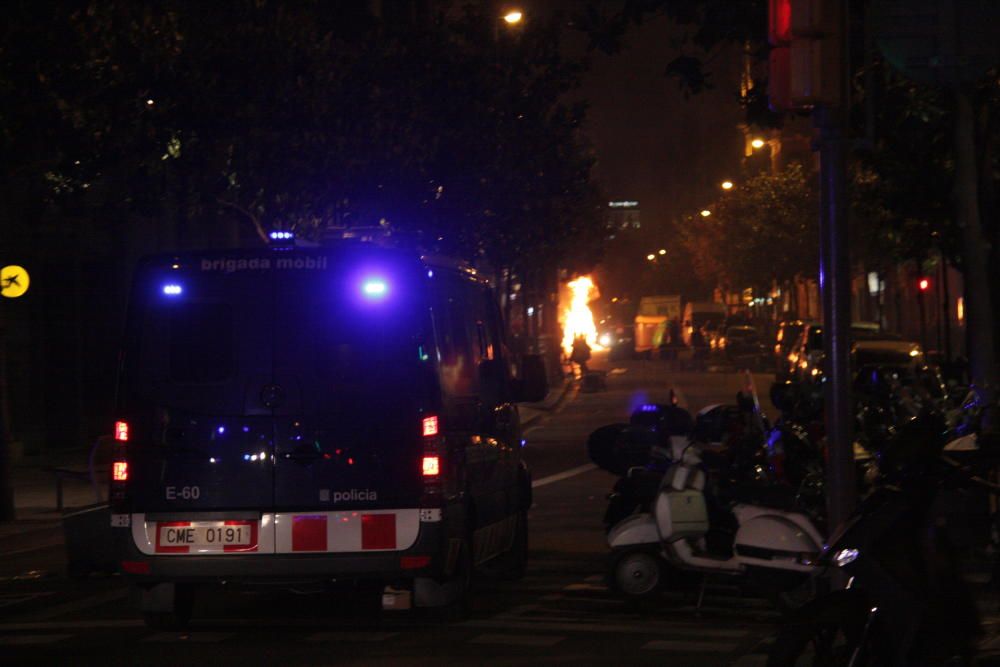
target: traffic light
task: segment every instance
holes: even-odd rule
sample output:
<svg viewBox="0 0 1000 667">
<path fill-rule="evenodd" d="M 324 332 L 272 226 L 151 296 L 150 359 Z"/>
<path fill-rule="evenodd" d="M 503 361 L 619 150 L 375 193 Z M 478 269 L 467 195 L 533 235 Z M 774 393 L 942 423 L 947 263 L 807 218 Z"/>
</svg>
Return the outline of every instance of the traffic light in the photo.
<svg viewBox="0 0 1000 667">
<path fill-rule="evenodd" d="M 799 109 L 810 109 L 817 105 L 836 106 L 841 103 L 841 84 L 844 65 L 841 55 L 841 22 L 844 3 L 840 0 L 769 0 L 769 40 L 772 47 L 769 58 L 769 105 L 776 111 Z"/>
<path fill-rule="evenodd" d="M 918 281 L 918 288 L 920 292 L 925 292 L 929 290 L 930 286 L 930 280 L 925 277 L 921 277 Z"/>
</svg>

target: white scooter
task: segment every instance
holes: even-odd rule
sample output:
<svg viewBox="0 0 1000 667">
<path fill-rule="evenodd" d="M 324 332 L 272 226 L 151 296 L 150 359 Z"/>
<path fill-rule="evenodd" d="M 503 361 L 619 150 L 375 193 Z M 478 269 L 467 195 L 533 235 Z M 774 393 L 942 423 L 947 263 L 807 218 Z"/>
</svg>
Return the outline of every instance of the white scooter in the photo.
<svg viewBox="0 0 1000 667">
<path fill-rule="evenodd" d="M 684 571 L 759 578 L 758 582 L 775 591 L 788 591 L 807 581 L 819 568 L 814 564 L 823 547 L 823 538 L 805 514 L 749 504 L 737 504 L 730 508 L 738 524 L 730 553 L 710 553 L 705 539 L 710 529 L 705 490 L 706 476 L 701 467 L 700 447 L 685 436 L 672 436 L 670 440 L 676 463 L 667 470 L 651 512 L 629 516 L 611 529 L 608 535 L 612 558 L 609 576 L 612 587 L 628 598 L 641 598 L 653 595 L 662 584 L 665 563 Z"/>
</svg>

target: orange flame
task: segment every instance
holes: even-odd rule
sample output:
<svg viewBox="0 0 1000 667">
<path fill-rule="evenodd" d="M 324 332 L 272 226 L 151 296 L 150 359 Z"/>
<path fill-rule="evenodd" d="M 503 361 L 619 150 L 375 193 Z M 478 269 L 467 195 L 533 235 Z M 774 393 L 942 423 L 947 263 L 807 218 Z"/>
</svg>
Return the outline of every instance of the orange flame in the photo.
<svg viewBox="0 0 1000 667">
<path fill-rule="evenodd" d="M 567 354 L 571 352 L 574 339 L 582 334 L 591 348 L 597 349 L 601 347 L 597 341 L 597 332 L 592 312 L 587 303 L 598 296 L 598 291 L 590 276 L 582 276 L 566 284 L 572 294 L 569 308 L 564 312 L 563 321 L 564 336 L 562 345 Z"/>
</svg>

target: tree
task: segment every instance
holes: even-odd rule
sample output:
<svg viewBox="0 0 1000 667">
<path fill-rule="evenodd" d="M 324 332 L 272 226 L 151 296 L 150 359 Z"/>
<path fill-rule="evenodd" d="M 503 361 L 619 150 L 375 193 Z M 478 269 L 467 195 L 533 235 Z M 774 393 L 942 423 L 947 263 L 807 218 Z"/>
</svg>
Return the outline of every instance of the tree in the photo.
<svg viewBox="0 0 1000 667">
<path fill-rule="evenodd" d="M 560 57 L 555 24 L 535 20 L 514 34 L 494 34 L 494 18 L 472 8 L 457 14 L 374 15 L 368 2 L 242 0 L 230 3 L 134 3 L 111 0 L 57 0 L 51 3 L 17 3 L 8 9 L 0 38 L 0 252 L 20 254 L 28 265 L 48 264 L 49 292 L 68 294 L 54 307 L 20 315 L 40 330 L 55 330 L 55 322 L 76 322 L 75 328 L 45 338 L 48 350 L 76 347 L 81 330 L 100 341 L 80 363 L 98 376 L 107 390 L 80 391 L 80 402 L 101 403 L 100 409 L 77 409 L 99 429 L 111 387 L 110 372 L 130 267 L 139 253 L 192 247 L 261 244 L 266 231 L 281 227 L 318 240 L 330 227 L 359 226 L 387 229 L 404 244 L 452 254 L 505 276 L 531 266 L 593 261 L 600 219 L 590 151 L 578 134 L 584 107 L 564 105 L 563 94 L 577 84 L 581 67 Z M 83 326 L 70 308 L 82 298 L 83 262 L 113 266 L 111 297 L 84 311 L 101 313 Z M 22 374 L 19 381 L 83 388 L 80 378 Z"/>
<path fill-rule="evenodd" d="M 816 187 L 801 165 L 793 164 L 777 174 L 761 173 L 723 195 L 710 217 L 693 216 L 678 227 L 683 243 L 694 259 L 695 269 L 703 280 L 710 280 L 714 276 L 720 284 L 737 290 L 749 286 L 767 292 L 774 281 L 783 282 L 790 281 L 801 275 L 812 276 L 818 273 L 818 199 Z"/>
</svg>

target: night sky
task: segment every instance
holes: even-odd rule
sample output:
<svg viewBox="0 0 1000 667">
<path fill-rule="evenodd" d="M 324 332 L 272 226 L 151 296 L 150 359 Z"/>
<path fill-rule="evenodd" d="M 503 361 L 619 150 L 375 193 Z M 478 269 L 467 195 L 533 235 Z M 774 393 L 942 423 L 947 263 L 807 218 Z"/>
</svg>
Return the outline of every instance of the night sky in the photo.
<svg viewBox="0 0 1000 667">
<path fill-rule="evenodd" d="M 628 33 L 621 53 L 610 55 L 595 53 L 579 95 L 591 103 L 585 130 L 596 151 L 598 160 L 597 178 L 611 199 L 634 199 L 640 202 L 644 228 L 662 225 L 673 217 L 699 210 L 717 197 L 719 181 L 729 178 L 737 181 L 743 145 L 738 125 L 744 116 L 739 104 L 739 53 L 736 47 L 711 55 L 710 66 L 714 88 L 710 91 L 685 98 L 676 81 L 663 74 L 667 64 L 680 53 L 678 44 L 684 32 L 664 18 L 655 18 Z"/>
</svg>

